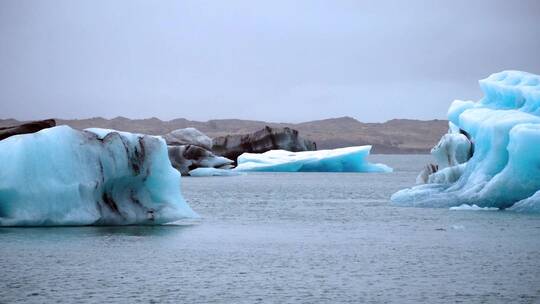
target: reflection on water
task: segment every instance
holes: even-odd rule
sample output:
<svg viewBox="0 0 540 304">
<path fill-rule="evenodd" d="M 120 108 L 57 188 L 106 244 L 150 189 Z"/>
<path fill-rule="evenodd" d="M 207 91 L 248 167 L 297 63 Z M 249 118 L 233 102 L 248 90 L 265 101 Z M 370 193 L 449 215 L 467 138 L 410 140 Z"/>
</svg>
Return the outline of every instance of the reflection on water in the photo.
<svg viewBox="0 0 540 304">
<path fill-rule="evenodd" d="M 131 236 L 148 237 L 158 237 L 173 234 L 177 235 L 186 229 L 190 229 L 193 225 L 197 225 L 197 223 L 170 224 L 159 226 L 88 226 L 78 227 L 74 226 L 60 227 L 4 227 L 0 228 L 0 234 L 13 235 L 14 238 L 21 237 L 26 241 L 30 239 L 44 239 L 53 238 L 57 236 L 63 239 L 87 237 L 99 237 L 117 235 Z"/>
</svg>

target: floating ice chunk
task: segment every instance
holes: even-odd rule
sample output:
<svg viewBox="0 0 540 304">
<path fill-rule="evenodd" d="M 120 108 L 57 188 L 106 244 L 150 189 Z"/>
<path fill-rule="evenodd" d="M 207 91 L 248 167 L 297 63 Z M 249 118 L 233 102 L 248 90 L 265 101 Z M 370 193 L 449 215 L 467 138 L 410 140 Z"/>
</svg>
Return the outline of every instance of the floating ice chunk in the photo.
<svg viewBox="0 0 540 304">
<path fill-rule="evenodd" d="M 366 159 L 370 152 L 371 146 L 358 146 L 331 150 L 327 150 L 296 152 L 291 152 L 283 150 L 272 150 L 261 154 L 245 153 L 238 157 L 238 165 L 234 170 L 241 171 L 259 171 L 282 172 L 392 172 L 393 169 L 383 164 L 375 164 L 369 163 Z"/>
<path fill-rule="evenodd" d="M 193 145 L 181 145 L 179 146 L 168 146 L 169 158 L 173 167 L 180 171 L 184 175 L 188 175 L 191 169 L 202 167 L 215 168 L 222 168 L 230 166 L 232 167 L 233 161 L 224 157 L 218 156 L 207 150 L 199 146 Z"/>
<path fill-rule="evenodd" d="M 480 207 L 474 204 L 473 205 L 461 204 L 463 205 L 452 207 L 450 207 L 449 210 L 458 211 L 495 211 L 500 209 L 493 207 Z"/>
<path fill-rule="evenodd" d="M 84 225 L 160 224 L 197 216 L 182 198 L 179 185 L 180 175 L 170 164 L 165 143 L 161 138 L 103 129 L 90 129 L 86 131 L 78 131 L 66 126 L 59 126 L 31 134 L 13 136 L 0 142 L 0 226 Z"/>
<path fill-rule="evenodd" d="M 195 145 L 203 148 L 207 150 L 212 150 L 212 139 L 203 133 L 198 130 L 194 128 L 186 128 L 184 129 L 178 129 L 171 132 L 163 136 L 168 145 L 172 146 L 187 145 Z"/>
<path fill-rule="evenodd" d="M 189 171 L 189 175 L 195 177 L 219 176 L 233 176 L 242 175 L 243 173 L 233 170 L 229 169 L 207 168 L 198 168 L 193 170 Z"/>
<path fill-rule="evenodd" d="M 393 203 L 406 206 L 419 206 L 446 207 L 475 204 L 481 207 L 507 208 L 518 202 L 514 209 L 521 211 L 536 210 L 539 200 L 531 196 L 540 190 L 540 77 L 528 73 L 513 71 L 504 71 L 490 76 L 479 83 L 486 96 L 478 103 L 458 101 L 454 102 L 449 109 L 450 131 L 452 138 L 461 132 L 467 134 L 474 145 L 474 153 L 468 161 L 462 164 L 452 166 L 451 162 L 438 158 L 439 165 L 450 165 L 445 169 L 430 174 L 428 180 L 429 184 L 402 190 L 394 194 L 391 199 Z M 461 145 L 448 145 L 457 155 Z"/>
<path fill-rule="evenodd" d="M 213 152 L 233 160 L 237 161 L 238 156 L 244 153 L 263 153 L 272 150 L 303 151 L 312 151 L 316 150 L 316 144 L 309 140 L 302 138 L 297 130 L 291 129 L 287 127 L 283 128 L 277 128 L 266 126 L 264 128 L 255 132 L 246 134 L 239 134 L 217 137 L 213 139 Z"/>
</svg>

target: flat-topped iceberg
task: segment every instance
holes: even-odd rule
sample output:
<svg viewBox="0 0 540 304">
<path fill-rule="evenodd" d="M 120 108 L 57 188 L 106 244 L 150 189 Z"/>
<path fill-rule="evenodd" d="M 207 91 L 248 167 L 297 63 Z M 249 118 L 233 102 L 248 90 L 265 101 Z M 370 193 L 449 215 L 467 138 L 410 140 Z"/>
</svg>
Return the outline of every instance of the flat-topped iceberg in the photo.
<svg viewBox="0 0 540 304">
<path fill-rule="evenodd" d="M 237 171 L 229 169 L 222 169 L 214 168 L 200 167 L 202 168 L 197 168 L 193 170 L 189 171 L 189 176 L 196 177 L 201 177 L 220 176 L 234 176 L 243 175 L 244 173 Z"/>
<path fill-rule="evenodd" d="M 233 170 L 240 171 L 290 172 L 391 172 L 393 169 L 383 164 L 375 164 L 369 163 L 366 159 L 370 152 L 371 146 L 358 146 L 328 150 L 311 151 L 299 152 L 291 152 L 283 150 L 273 150 L 260 154 L 248 153 L 244 153 L 238 157 L 238 166 Z"/>
<path fill-rule="evenodd" d="M 480 86 L 486 97 L 478 102 L 466 101 L 454 101 L 448 111 L 451 136 L 446 135 L 438 146 L 443 145 L 449 149 L 444 150 L 433 148 L 432 153 L 437 159 L 439 170 L 431 170 L 426 184 L 402 190 L 394 194 L 391 199 L 396 205 L 445 207 L 460 206 L 464 204 L 504 209 L 516 205 L 511 209 L 521 211 L 540 211 L 538 195 L 534 195 L 540 190 L 540 76 L 518 71 L 503 71 L 480 81 Z M 471 155 L 470 159 L 463 159 L 469 152 Z M 465 137 L 470 141 L 471 148 L 468 147 Z"/>
<path fill-rule="evenodd" d="M 197 216 L 184 200 L 180 191 L 180 173 L 171 166 L 168 158 L 167 147 L 163 139 L 157 137 L 100 129 L 90 129 L 86 131 L 77 131 L 65 125 L 42 130 L 36 133 L 16 136 L 0 141 L 0 226 L 88 225 L 160 224 Z"/>
</svg>

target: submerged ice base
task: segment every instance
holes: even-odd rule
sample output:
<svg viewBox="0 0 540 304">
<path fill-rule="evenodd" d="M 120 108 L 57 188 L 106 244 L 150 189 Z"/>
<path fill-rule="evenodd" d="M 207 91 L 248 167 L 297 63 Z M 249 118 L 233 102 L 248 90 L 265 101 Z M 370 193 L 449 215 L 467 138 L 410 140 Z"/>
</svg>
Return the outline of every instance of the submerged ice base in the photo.
<svg viewBox="0 0 540 304">
<path fill-rule="evenodd" d="M 67 126 L 60 126 L 25 135 L 14 136 L 0 142 L 0 226 L 88 225 L 160 224 L 197 216 L 184 200 L 180 192 L 180 175 L 170 164 L 165 143 L 161 138 L 102 129 L 75 130 Z"/>
<path fill-rule="evenodd" d="M 233 170 L 240 171 L 289 172 L 392 172 L 393 169 L 383 164 L 375 164 L 369 163 L 366 159 L 370 152 L 371 146 L 358 146 L 328 150 L 311 151 L 299 152 L 291 152 L 283 150 L 272 150 L 261 154 L 245 153 L 238 157 L 238 166 Z"/>
<path fill-rule="evenodd" d="M 505 71 L 490 76 L 479 83 L 485 96 L 480 102 L 464 101 L 455 101 L 450 107 L 448 114 L 450 125 L 450 134 L 466 134 L 473 144 L 473 156 L 462 164 L 454 164 L 430 175 L 428 184 L 402 190 L 394 194 L 391 199 L 394 204 L 408 206 L 445 207 L 459 206 L 463 204 L 504 209 L 512 207 L 512 210 L 527 212 L 540 212 L 538 195 L 534 195 L 540 188 L 540 76 L 516 71 Z"/>
</svg>

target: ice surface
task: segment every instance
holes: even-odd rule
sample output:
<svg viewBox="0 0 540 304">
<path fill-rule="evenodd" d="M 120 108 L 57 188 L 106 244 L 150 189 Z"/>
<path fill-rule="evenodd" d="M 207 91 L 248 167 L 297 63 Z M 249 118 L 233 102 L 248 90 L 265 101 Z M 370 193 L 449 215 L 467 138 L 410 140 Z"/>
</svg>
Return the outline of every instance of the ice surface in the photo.
<svg viewBox="0 0 540 304">
<path fill-rule="evenodd" d="M 182 145 L 196 145 L 208 150 L 212 150 L 212 139 L 203 133 L 198 130 L 194 128 L 184 128 L 175 130 L 163 136 L 168 145 L 175 145 L 173 146 Z"/>
<path fill-rule="evenodd" d="M 204 168 L 200 167 L 202 168 L 197 168 L 193 170 L 189 171 L 189 175 L 195 177 L 220 176 L 233 176 L 242 175 L 242 173 L 234 170 L 228 169 L 208 168 Z"/>
<path fill-rule="evenodd" d="M 510 206 L 509 210 L 521 212 L 529 212 L 540 213 L 540 190 L 533 195 L 516 203 L 511 207 Z"/>
<path fill-rule="evenodd" d="M 234 161 L 221 156 L 217 156 L 210 151 L 195 145 L 181 145 L 179 146 L 168 146 L 169 158 L 173 167 L 180 171 L 181 175 L 188 175 L 190 170 L 201 167 L 215 168 L 219 168 L 223 169 L 228 168 L 232 168 Z"/>
<path fill-rule="evenodd" d="M 86 131 L 78 131 L 66 126 L 59 126 L 31 134 L 14 136 L 0 142 L 0 226 L 91 225 L 161 224 L 196 215 L 186 203 L 180 192 L 180 174 L 170 165 L 165 142 L 161 138 L 102 129 L 90 129 Z"/>
<path fill-rule="evenodd" d="M 505 71 L 490 76 L 479 83 L 486 97 L 478 102 L 464 101 L 455 101 L 449 108 L 450 131 L 451 137 L 446 136 L 441 140 L 450 147 L 454 147 L 447 153 L 435 156 L 441 168 L 447 163 L 443 158 L 452 154 L 458 155 L 463 146 L 448 142 L 460 133 L 466 134 L 474 145 L 472 158 L 462 164 L 452 165 L 429 176 L 429 183 L 395 193 L 392 197 L 393 203 L 400 205 L 446 207 L 475 204 L 480 207 L 508 208 L 520 201 L 513 209 L 521 211 L 539 211 L 538 199 L 526 200 L 540 189 L 540 77 L 532 74 L 515 71 Z"/>
<path fill-rule="evenodd" d="M 393 169 L 383 164 L 375 164 L 369 163 L 366 159 L 370 152 L 371 146 L 358 146 L 328 150 L 311 151 L 297 152 L 291 152 L 283 150 L 272 150 L 261 154 L 245 153 L 238 157 L 238 166 L 233 170 L 242 171 L 258 171 L 281 172 L 391 172 Z"/>
<path fill-rule="evenodd" d="M 476 205 L 470 205 L 464 204 L 462 205 L 448 208 L 450 209 L 448 210 L 459 211 L 495 211 L 500 209 L 493 207 L 480 207 Z"/>
<path fill-rule="evenodd" d="M 472 145 L 469 139 L 465 135 L 457 133 L 450 133 L 444 135 L 441 139 L 439 143 L 431 150 L 431 153 L 435 159 L 440 169 L 454 166 L 465 162 L 469 159 L 472 154 Z"/>
</svg>

